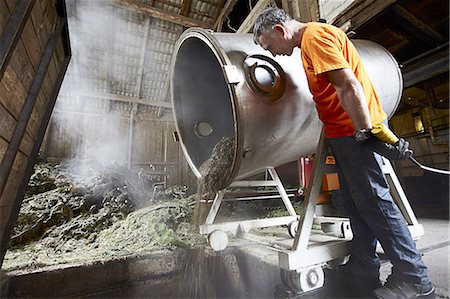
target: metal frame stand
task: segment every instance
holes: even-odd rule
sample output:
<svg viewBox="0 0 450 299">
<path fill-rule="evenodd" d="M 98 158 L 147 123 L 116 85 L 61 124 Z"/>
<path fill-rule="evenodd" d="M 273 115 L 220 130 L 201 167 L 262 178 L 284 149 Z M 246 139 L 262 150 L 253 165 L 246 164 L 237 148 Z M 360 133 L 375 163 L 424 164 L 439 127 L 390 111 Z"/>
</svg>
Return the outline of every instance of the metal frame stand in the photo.
<svg viewBox="0 0 450 299">
<path fill-rule="evenodd" d="M 208 235 L 216 231 L 231 232 L 233 235 L 242 237 L 252 229 L 257 228 L 261 228 L 274 226 L 287 225 L 297 220 L 297 215 L 294 209 L 286 191 L 277 173 L 274 168 L 271 167 L 266 169 L 271 179 L 248 181 L 250 180 L 235 181 L 226 189 L 239 188 L 276 187 L 277 190 L 289 214 L 289 216 L 247 220 L 218 223 L 213 223 L 216 217 L 225 194 L 227 190 L 219 190 L 216 194 L 204 225 L 200 225 L 200 234 Z"/>
</svg>

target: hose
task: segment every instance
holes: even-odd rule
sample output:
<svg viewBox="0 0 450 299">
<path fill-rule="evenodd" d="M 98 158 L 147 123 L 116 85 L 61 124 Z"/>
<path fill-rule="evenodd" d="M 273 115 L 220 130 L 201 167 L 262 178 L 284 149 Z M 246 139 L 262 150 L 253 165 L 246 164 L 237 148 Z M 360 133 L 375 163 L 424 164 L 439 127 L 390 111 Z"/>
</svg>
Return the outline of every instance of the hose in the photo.
<svg viewBox="0 0 450 299">
<path fill-rule="evenodd" d="M 410 156 L 408 159 L 416 166 L 426 171 L 428 171 L 441 174 L 450 175 L 450 171 L 438 169 L 430 167 L 423 165 L 414 158 L 415 157 Z"/>
<path fill-rule="evenodd" d="M 387 126 L 381 123 L 382 124 L 375 125 L 372 129 L 371 131 L 372 135 L 376 137 L 382 141 L 387 143 L 390 144 L 395 144 L 399 139 Z M 441 174 L 450 175 L 450 171 L 438 169 L 423 165 L 419 162 L 412 156 L 411 155 L 408 159 L 416 166 L 426 171 L 428 171 Z"/>
</svg>

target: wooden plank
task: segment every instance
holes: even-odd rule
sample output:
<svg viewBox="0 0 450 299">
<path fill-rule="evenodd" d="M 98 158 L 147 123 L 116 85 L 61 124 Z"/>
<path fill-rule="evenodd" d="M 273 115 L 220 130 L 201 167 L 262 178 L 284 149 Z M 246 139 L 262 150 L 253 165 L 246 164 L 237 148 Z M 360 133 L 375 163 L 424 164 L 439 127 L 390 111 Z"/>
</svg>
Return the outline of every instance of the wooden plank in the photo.
<svg viewBox="0 0 450 299">
<path fill-rule="evenodd" d="M 293 12 L 292 5 L 293 1 L 287 0 L 281 0 L 281 8 L 285 11 L 291 16 L 293 17 Z"/>
<path fill-rule="evenodd" d="M 169 122 L 166 122 L 165 125 L 164 133 L 167 139 L 167 153 L 166 160 L 169 161 L 178 161 L 179 152 L 178 154 L 178 152 L 180 147 L 178 142 L 175 142 L 172 137 L 172 131 L 173 133 L 176 129 L 175 130 L 175 125 L 173 121 Z"/>
<path fill-rule="evenodd" d="M 3 106 L 4 105 L 0 105 L 0 119 L 2 120 L 0 123 L 0 138 L 9 142 L 11 140 L 14 129 L 16 126 L 17 122 Z M 23 139 L 20 144 L 19 149 L 26 154 L 30 153 L 33 142 L 29 135 L 25 134 Z"/>
<path fill-rule="evenodd" d="M 240 26 L 236 33 L 247 33 L 251 31 L 258 16 L 265 8 L 272 6 L 276 6 L 275 2 L 272 0 L 260 0 L 255 6 Z"/>
<path fill-rule="evenodd" d="M 47 157 L 62 158 L 69 158 L 68 146 L 71 141 L 69 137 L 64 134 L 64 130 L 63 125 L 67 124 L 66 113 L 59 112 L 54 110 L 47 133 L 49 136 L 47 143 Z M 63 140 L 66 142 L 56 142 L 59 140 Z"/>
<path fill-rule="evenodd" d="M 328 20 L 333 22 L 332 23 L 332 24 L 338 27 L 342 26 L 342 25 L 356 16 L 360 13 L 366 8 L 373 4 L 376 0 L 356 0 L 350 5 L 333 20 Z"/>
<path fill-rule="evenodd" d="M 18 84 L 22 84 L 23 88 L 28 91 L 35 75 L 35 71 L 33 68 L 28 56 L 25 48 L 23 44 L 22 40 L 19 40 L 17 44 L 14 52 L 10 60 L 10 63 L 17 75 L 19 80 Z"/>
<path fill-rule="evenodd" d="M 42 55 L 42 52 L 38 40 L 38 38 L 34 29 L 31 18 L 29 18 L 26 23 L 22 33 L 21 38 L 30 61 L 33 67 L 34 71 L 37 69 Z"/>
<path fill-rule="evenodd" d="M 0 138 L 0 161 L 3 160 L 4 155 L 7 149 L 9 142 L 3 138 L 1 136 Z"/>
<path fill-rule="evenodd" d="M 44 79 L 43 85 L 41 89 L 41 94 L 43 107 L 45 107 L 48 100 L 48 97 L 51 93 L 52 87 L 54 86 L 54 82 L 52 82 L 50 78 L 50 74 L 47 74 L 45 78 Z"/>
<path fill-rule="evenodd" d="M 17 4 L 21 4 L 16 0 L 6 0 L 6 3 L 10 11 L 12 11 L 16 8 Z"/>
<path fill-rule="evenodd" d="M 228 17 L 229 13 L 230 13 L 237 2 L 237 0 L 228 0 L 224 6 L 216 19 L 215 24 L 214 22 L 213 28 L 215 31 L 220 32 L 222 28 L 224 20 Z"/>
<path fill-rule="evenodd" d="M 0 32 L 3 32 L 10 18 L 10 11 L 8 6 L 7 5 L 5 0 L 0 0 Z"/>
<path fill-rule="evenodd" d="M 22 174 L 15 170 L 12 170 L 7 182 L 4 190 L 0 197 L 0 208 L 2 209 L 5 207 L 13 206 L 15 197 L 14 195 L 18 193 L 17 192 L 20 186 L 21 182 Z"/>
<path fill-rule="evenodd" d="M 187 27 L 200 27 L 208 29 L 212 28 L 213 23 L 205 23 L 177 14 L 161 9 L 153 7 L 138 1 L 132 0 L 113 0 L 112 4 L 120 7 L 135 11 L 139 13 L 151 15 L 153 17 Z"/>
<path fill-rule="evenodd" d="M 19 150 L 27 156 L 29 156 L 31 152 L 33 146 L 35 142 L 34 138 L 33 140 L 26 132 L 23 137 L 20 144 L 19 149 Z"/>
<path fill-rule="evenodd" d="M 183 0 L 182 6 L 180 14 L 184 16 L 187 16 L 190 8 L 191 2 L 191 0 Z"/>
<path fill-rule="evenodd" d="M 136 153 L 135 160 L 142 161 L 148 160 L 152 160 L 163 161 L 163 146 L 162 136 L 163 128 L 163 124 L 164 123 L 150 120 L 148 121 L 142 122 L 142 124 L 139 128 L 139 132 L 142 139 L 137 139 L 142 141 L 142 148 L 138 149 Z"/>
<path fill-rule="evenodd" d="M 59 43 L 59 41 L 58 41 L 56 46 L 55 51 L 50 61 L 47 72 L 46 76 L 47 75 L 51 83 L 51 87 L 52 86 L 55 81 L 57 77 L 58 71 L 58 65 L 56 57 L 57 46 Z"/>
<path fill-rule="evenodd" d="M 215 12 L 213 16 L 211 13 L 212 20 L 215 25 L 215 20 L 216 22 L 220 14 L 225 3 L 225 0 L 218 0 L 220 1 L 215 4 Z M 214 24 L 212 29 L 214 30 Z M 212 14 L 212 11 L 211 12 Z"/>
<path fill-rule="evenodd" d="M 41 8 L 41 1 L 37 1 L 34 6 L 31 12 L 31 17 L 33 24 L 34 28 L 38 38 L 38 42 L 40 46 L 41 52 L 44 50 L 48 40 L 50 36 L 49 32 L 47 32 L 43 14 Z"/>
<path fill-rule="evenodd" d="M 85 96 L 90 97 L 101 98 L 109 100 L 120 101 L 132 103 L 136 103 L 151 106 L 162 107 L 167 108 L 171 108 L 171 103 L 167 102 L 159 101 L 152 101 L 145 99 L 141 99 L 134 97 L 125 96 L 112 94 L 108 93 L 92 92 L 87 93 L 83 92 L 78 93 L 79 96 Z"/>
<path fill-rule="evenodd" d="M 26 91 L 21 83 L 18 78 L 16 73 L 10 64 L 6 69 L 6 70 L 2 79 L 0 83 L 0 95 L 1 93 L 0 102 L 9 112 L 13 115 L 15 119 L 18 119 L 26 96 Z"/>
<path fill-rule="evenodd" d="M 71 51 L 67 52 L 64 36 L 62 36 L 60 40 L 57 44 L 56 48 L 55 65 L 58 70 L 60 70 L 64 63 L 66 57 L 71 55 Z"/>
<path fill-rule="evenodd" d="M 357 0 L 350 5 L 347 9 L 337 16 L 332 24 L 338 27 L 343 26 L 346 22 L 351 21 L 350 26 L 347 30 L 354 30 L 365 23 L 369 20 L 388 7 L 392 4 L 398 0 L 385 0 L 381 1 L 369 0 Z"/>
<path fill-rule="evenodd" d="M 48 74 L 45 78 L 37 99 L 35 106 L 39 113 L 43 114 L 47 105 L 48 97 L 50 94 L 50 92 L 52 85 L 50 85 L 50 82 Z"/>
<path fill-rule="evenodd" d="M 292 12 L 291 16 L 295 19 L 299 21 L 304 22 L 318 21 L 319 19 L 319 7 L 318 0 L 302 0 L 301 2 L 299 1 L 293 1 L 291 2 L 292 8 Z"/>
<path fill-rule="evenodd" d="M 1 118 L 0 125 L 0 136 L 9 142 L 10 141 L 12 137 L 13 131 L 17 123 L 17 122 L 6 109 L 3 105 L 0 105 L 0 120 Z"/>
<path fill-rule="evenodd" d="M 18 42 L 23 29 L 28 18 L 32 8 L 36 0 L 22 0 L 20 1 L 8 2 L 9 9 L 12 13 L 6 25 L 1 34 L 0 39 L 0 79 L 1 79 L 6 68 L 9 63 L 11 56 L 15 49 Z"/>
<path fill-rule="evenodd" d="M 20 151 L 18 151 L 13 164 L 12 169 L 15 172 L 23 174 L 24 170 L 25 170 L 26 164 L 28 160 L 28 156 L 27 156 L 23 153 Z"/>
<path fill-rule="evenodd" d="M 1 236 L 3 236 L 8 226 L 9 221 L 11 214 L 12 208 L 13 210 L 12 206 L 1 206 L 0 209 L 0 232 Z M 6 247 L 7 247 L 7 245 L 3 245 Z M 1 246 L 1 242 L 0 244 Z"/>
<path fill-rule="evenodd" d="M 44 20 L 46 25 L 47 32 L 51 33 L 54 29 L 54 26 L 57 20 L 57 13 L 55 5 L 54 6 L 53 1 L 49 0 L 44 0 L 43 4 L 45 5 L 41 7 L 44 16 Z"/>
<path fill-rule="evenodd" d="M 26 126 L 26 133 L 27 133 L 34 139 L 36 138 L 36 134 L 39 128 L 39 125 L 41 121 L 41 113 L 40 115 L 36 108 L 36 105 L 34 105 L 30 116 L 28 122 Z"/>
</svg>

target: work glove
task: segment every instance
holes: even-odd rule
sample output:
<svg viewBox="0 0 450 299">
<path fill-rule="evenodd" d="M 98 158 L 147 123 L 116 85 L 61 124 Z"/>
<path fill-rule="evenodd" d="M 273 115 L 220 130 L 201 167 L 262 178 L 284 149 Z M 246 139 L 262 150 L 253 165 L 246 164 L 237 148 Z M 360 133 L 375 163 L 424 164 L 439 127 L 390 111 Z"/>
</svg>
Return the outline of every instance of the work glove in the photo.
<svg viewBox="0 0 450 299">
<path fill-rule="evenodd" d="M 401 138 L 394 144 L 389 144 L 378 139 L 372 136 L 363 146 L 368 146 L 375 152 L 385 157 L 390 160 L 398 160 L 407 159 L 413 155 L 413 151 L 409 149 L 409 142 L 402 138 Z"/>
</svg>

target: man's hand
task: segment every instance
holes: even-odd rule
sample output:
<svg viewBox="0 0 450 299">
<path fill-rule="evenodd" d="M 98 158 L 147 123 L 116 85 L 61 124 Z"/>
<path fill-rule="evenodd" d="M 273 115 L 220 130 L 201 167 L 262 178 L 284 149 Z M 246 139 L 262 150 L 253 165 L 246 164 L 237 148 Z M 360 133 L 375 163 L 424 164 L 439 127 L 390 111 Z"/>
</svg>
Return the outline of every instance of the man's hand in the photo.
<svg viewBox="0 0 450 299">
<path fill-rule="evenodd" d="M 391 160 L 397 160 L 408 159 L 413 153 L 413 151 L 409 149 L 409 142 L 400 137 L 398 142 L 392 145 L 384 142 L 376 138 L 370 138 L 370 141 L 362 146 L 369 146 L 375 152 Z"/>
</svg>

